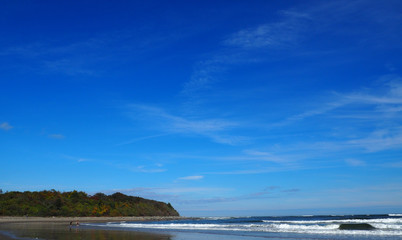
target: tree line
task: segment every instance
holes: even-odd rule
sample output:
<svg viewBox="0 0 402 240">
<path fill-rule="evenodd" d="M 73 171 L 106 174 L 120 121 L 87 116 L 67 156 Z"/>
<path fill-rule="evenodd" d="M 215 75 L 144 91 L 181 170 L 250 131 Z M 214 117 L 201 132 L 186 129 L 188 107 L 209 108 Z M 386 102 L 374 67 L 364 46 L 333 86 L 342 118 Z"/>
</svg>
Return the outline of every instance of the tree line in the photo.
<svg viewBox="0 0 402 240">
<path fill-rule="evenodd" d="M 27 191 L 23 192 L 12 191 L 0 194 L 0 216 L 91 216 L 179 216 L 178 212 L 172 207 L 170 203 L 167 204 L 162 202 L 146 199 L 140 197 L 128 196 L 119 192 L 109 195 L 98 193 L 92 196 L 80 191 L 61 192 L 54 190 L 46 191 L 34 192 Z"/>
</svg>

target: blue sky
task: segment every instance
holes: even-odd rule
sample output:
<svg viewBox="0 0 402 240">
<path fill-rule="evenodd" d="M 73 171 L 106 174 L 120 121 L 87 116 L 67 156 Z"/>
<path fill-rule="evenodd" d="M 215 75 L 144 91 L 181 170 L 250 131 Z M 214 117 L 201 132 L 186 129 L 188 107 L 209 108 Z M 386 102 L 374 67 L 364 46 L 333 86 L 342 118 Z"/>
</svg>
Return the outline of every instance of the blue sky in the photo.
<svg viewBox="0 0 402 240">
<path fill-rule="evenodd" d="M 402 21 L 402 5 L 400 1 L 337 1 L 45 1 L 4 1 L 0 10 L 0 160 L 0 188 L 4 191 L 16 191 L 54 189 L 62 191 L 79 190 L 93 194 L 97 192 L 119 192 L 169 202 L 184 216 L 376 213 L 402 213 Z"/>
</svg>

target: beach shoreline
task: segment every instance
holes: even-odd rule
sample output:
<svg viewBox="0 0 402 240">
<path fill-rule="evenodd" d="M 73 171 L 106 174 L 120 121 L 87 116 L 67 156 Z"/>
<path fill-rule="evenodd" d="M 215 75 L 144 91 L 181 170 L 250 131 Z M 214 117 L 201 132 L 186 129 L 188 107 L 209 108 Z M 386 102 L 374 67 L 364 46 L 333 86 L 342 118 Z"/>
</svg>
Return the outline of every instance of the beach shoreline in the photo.
<svg viewBox="0 0 402 240">
<path fill-rule="evenodd" d="M 31 217 L 9 216 L 0 216 L 0 224 L 9 223 L 28 223 L 32 222 L 41 223 L 39 222 L 47 223 L 45 222 L 59 223 L 80 222 L 78 223 L 100 222 L 109 222 L 132 221 L 157 221 L 174 220 L 195 219 L 193 218 L 177 216 L 150 216 L 128 217 Z"/>
<path fill-rule="evenodd" d="M 152 216 L 130 217 L 31 217 L 9 216 L 0 216 L 0 239 L 8 240 L 23 239 L 19 235 L 22 229 L 28 226 L 35 228 L 46 229 L 58 229 L 63 231 L 67 231 L 73 227 L 77 232 L 77 223 L 95 223 L 118 222 L 122 222 L 126 221 L 133 222 L 158 221 L 180 220 L 189 219 L 195 219 L 193 218 L 184 217 L 176 216 Z M 136 235 L 141 234 L 139 233 L 135 233 Z"/>
</svg>

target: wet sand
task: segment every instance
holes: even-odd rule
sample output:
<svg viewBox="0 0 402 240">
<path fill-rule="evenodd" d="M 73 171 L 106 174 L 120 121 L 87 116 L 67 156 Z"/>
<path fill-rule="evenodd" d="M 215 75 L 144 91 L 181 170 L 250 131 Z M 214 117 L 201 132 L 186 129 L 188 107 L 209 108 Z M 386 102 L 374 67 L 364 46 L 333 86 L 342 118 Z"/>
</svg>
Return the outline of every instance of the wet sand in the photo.
<svg viewBox="0 0 402 240">
<path fill-rule="evenodd" d="M 189 219 L 185 217 L 169 216 L 145 216 L 143 217 L 0 217 L 0 224 L 5 223 L 10 223 L 33 222 L 40 222 L 69 223 L 70 221 L 77 222 L 75 221 L 84 222 L 108 222 L 131 221 L 159 221 L 168 220 Z"/>
<path fill-rule="evenodd" d="M 155 233 L 147 233 L 135 231 L 124 231 L 105 229 L 96 229 L 78 225 L 75 223 L 102 222 L 138 221 L 158 221 L 180 219 L 186 219 L 182 217 L 48 217 L 0 217 L 0 239 L 3 240 L 20 239 L 29 240 L 33 239 L 52 240 L 67 240 L 84 239 L 91 240 L 104 239 L 119 240 L 117 239 L 126 240 L 134 239 L 141 240 L 168 240 L 172 238 L 169 234 Z M 71 221 L 73 225 L 69 225 Z"/>
</svg>

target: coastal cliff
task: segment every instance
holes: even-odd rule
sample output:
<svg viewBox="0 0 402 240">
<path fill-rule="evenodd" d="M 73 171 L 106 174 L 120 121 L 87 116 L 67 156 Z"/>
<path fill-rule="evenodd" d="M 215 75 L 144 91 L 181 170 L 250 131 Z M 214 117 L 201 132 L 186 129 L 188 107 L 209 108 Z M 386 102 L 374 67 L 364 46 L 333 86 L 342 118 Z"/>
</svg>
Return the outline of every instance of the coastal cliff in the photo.
<svg viewBox="0 0 402 240">
<path fill-rule="evenodd" d="M 28 192 L 9 192 L 0 194 L 0 216 L 38 216 L 42 217 L 53 216 L 73 217 L 104 216 L 116 217 L 119 216 L 179 216 L 179 213 L 172 207 L 170 203 L 166 203 L 153 200 L 146 199 L 139 197 L 128 196 L 118 192 L 110 195 L 99 193 L 92 196 L 80 191 L 62 192 L 51 190 L 52 191 Z"/>
</svg>

